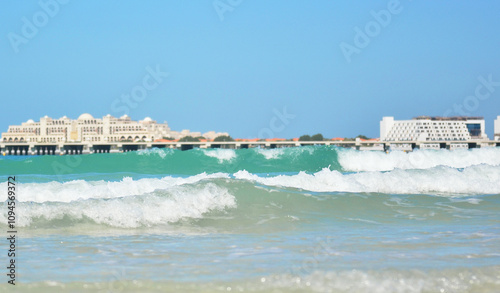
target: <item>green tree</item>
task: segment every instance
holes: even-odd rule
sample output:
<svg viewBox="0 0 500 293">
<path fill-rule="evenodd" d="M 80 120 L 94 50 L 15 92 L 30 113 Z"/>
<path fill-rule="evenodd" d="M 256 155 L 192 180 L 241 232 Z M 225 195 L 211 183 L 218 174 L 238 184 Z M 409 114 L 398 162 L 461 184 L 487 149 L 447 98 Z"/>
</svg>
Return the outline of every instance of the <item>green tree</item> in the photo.
<svg viewBox="0 0 500 293">
<path fill-rule="evenodd" d="M 303 135 L 299 137 L 299 141 L 311 141 L 311 136 L 309 135 Z"/>
<path fill-rule="evenodd" d="M 355 138 L 368 139 L 370 139 L 364 135 L 359 135 Z"/>
<path fill-rule="evenodd" d="M 232 136 L 227 135 L 223 135 L 216 137 L 214 140 L 214 142 L 230 142 L 235 140 L 231 137 Z"/>
<path fill-rule="evenodd" d="M 311 140 L 314 141 L 323 141 L 324 139 L 324 138 L 322 134 L 318 133 L 319 134 L 316 134 L 312 136 L 311 135 Z"/>
</svg>

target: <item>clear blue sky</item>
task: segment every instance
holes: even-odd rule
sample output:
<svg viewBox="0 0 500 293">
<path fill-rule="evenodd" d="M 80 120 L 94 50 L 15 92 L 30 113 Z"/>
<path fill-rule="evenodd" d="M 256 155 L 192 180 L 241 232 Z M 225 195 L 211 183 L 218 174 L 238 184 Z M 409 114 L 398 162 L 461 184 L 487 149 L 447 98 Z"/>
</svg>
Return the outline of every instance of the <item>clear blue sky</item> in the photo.
<svg viewBox="0 0 500 293">
<path fill-rule="evenodd" d="M 500 81 L 500 1 L 399 1 L 399 6 L 389 1 L 309 1 L 219 0 L 216 11 L 213 0 L 195 1 L 70 1 L 66 4 L 48 5 L 45 13 L 38 1 L 10 1 L 2 1 L 0 13 L 0 84 L 1 94 L 0 131 L 6 131 L 7 126 L 46 115 L 57 118 L 66 115 L 74 119 L 86 111 L 98 118 L 109 113 L 120 117 L 126 110 L 134 120 L 149 116 L 159 121 L 167 121 L 174 130 L 189 129 L 196 131 L 227 131 L 234 137 L 257 137 L 266 127 L 277 137 L 287 138 L 321 132 L 325 137 L 379 136 L 379 122 L 384 115 L 406 120 L 419 115 L 457 115 L 454 105 L 461 106 L 468 114 L 486 117 L 487 134 L 492 137 L 494 120 L 500 113 L 500 86 L 482 87 L 480 94 L 490 94 L 486 99 L 470 98 L 480 84 L 478 77 Z M 367 25 L 371 36 L 346 59 L 340 45 L 356 46 L 357 27 L 366 32 Z M 148 77 L 148 67 L 170 74 L 158 83 Z M 292 118 L 284 128 L 273 109 L 282 111 L 285 106 Z M 135 88 L 139 102 L 130 107 L 120 100 L 123 95 L 130 95 Z M 374 23 L 372 12 L 389 11 L 390 21 L 383 12 L 383 25 Z M 143 79 L 149 88 L 144 98 Z M 31 24 L 37 31 L 30 31 Z"/>
</svg>

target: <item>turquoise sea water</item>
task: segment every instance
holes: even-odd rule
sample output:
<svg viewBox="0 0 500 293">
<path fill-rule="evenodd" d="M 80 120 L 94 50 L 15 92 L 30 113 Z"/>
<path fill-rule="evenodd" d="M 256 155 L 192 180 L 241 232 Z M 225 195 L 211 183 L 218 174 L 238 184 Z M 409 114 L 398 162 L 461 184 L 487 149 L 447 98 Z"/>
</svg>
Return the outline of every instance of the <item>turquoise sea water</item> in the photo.
<svg viewBox="0 0 500 293">
<path fill-rule="evenodd" d="M 32 292 L 297 292 L 500 292 L 500 148 L 449 151 L 422 150 L 411 153 L 397 152 L 390 153 L 359 151 L 322 146 L 297 148 L 230 150 L 220 149 L 183 151 L 159 149 L 127 153 L 71 156 L 0 157 L 1 184 L 0 228 L 7 231 L 7 177 L 15 174 L 17 181 L 18 248 L 17 290 Z M 10 289 L 4 274 L 0 290 Z M 7 265 L 7 241 L 1 260 Z"/>
</svg>

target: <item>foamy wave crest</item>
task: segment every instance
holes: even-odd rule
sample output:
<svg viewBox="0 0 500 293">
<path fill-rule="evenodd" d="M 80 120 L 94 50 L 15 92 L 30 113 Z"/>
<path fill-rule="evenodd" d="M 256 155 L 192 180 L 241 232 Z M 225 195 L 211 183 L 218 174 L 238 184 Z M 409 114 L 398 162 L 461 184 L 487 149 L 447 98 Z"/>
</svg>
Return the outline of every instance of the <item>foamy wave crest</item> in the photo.
<svg viewBox="0 0 500 293">
<path fill-rule="evenodd" d="M 262 155 L 268 160 L 272 159 L 276 159 L 283 155 L 285 153 L 285 149 L 281 148 L 279 149 L 258 149 L 258 153 Z"/>
<path fill-rule="evenodd" d="M 205 150 L 204 148 L 203 152 L 206 156 L 216 158 L 218 159 L 219 163 L 223 163 L 225 161 L 230 161 L 235 158 L 236 158 L 236 154 L 235 150 L 231 149 L 223 149 Z"/>
<path fill-rule="evenodd" d="M 146 227 L 171 223 L 187 218 L 196 219 L 211 211 L 221 211 L 227 208 L 237 207 L 234 196 L 226 189 L 210 183 L 194 185 L 178 186 L 165 190 L 160 190 L 149 194 L 107 199 L 88 199 L 69 202 L 22 203 L 16 207 L 19 212 L 18 225 L 24 227 L 35 225 L 43 225 L 48 222 L 51 227 L 51 221 L 61 221 L 65 226 L 69 223 L 88 221 L 113 227 L 128 228 Z M 0 221 L 7 222 L 6 214 L 0 215 Z"/>
<path fill-rule="evenodd" d="M 367 172 L 344 174 L 338 171 L 325 169 L 313 174 L 302 172 L 296 175 L 281 175 L 273 177 L 260 177 L 245 171 L 240 171 L 234 174 L 234 178 L 254 181 L 264 185 L 295 188 L 318 192 L 370 192 L 400 194 L 500 194 L 500 167 L 485 165 L 479 165 L 459 170 L 454 168 L 441 166 L 423 170 L 405 170 L 399 169 L 388 172 Z"/>
<path fill-rule="evenodd" d="M 340 164 L 345 171 L 388 171 L 396 169 L 426 169 L 438 166 L 447 166 L 455 168 L 466 168 L 474 165 L 485 164 L 496 166 L 500 166 L 500 148 L 481 148 L 483 149 L 461 150 L 418 150 L 407 153 L 399 151 L 394 151 L 387 154 L 382 152 L 374 151 L 358 151 L 350 149 L 339 149 L 338 159 Z"/>
<path fill-rule="evenodd" d="M 137 153 L 138 155 L 147 156 L 152 156 L 156 155 L 162 158 L 163 159 L 169 155 L 171 155 L 175 152 L 174 151 L 173 149 L 161 148 L 151 148 L 153 149 L 148 149 L 138 150 Z"/>
<path fill-rule="evenodd" d="M 203 173 L 185 178 L 178 177 L 147 178 L 136 180 L 126 177 L 120 181 L 93 181 L 77 180 L 66 182 L 30 183 L 18 184 L 19 193 L 18 200 L 22 202 L 69 202 L 82 199 L 97 198 L 112 198 L 136 195 L 140 195 L 150 193 L 158 189 L 165 189 L 180 185 L 191 184 L 207 179 L 226 178 L 229 176 L 223 173 L 218 173 L 210 174 Z M 6 192 L 0 195 L 0 200 L 5 201 L 7 198 Z M 2 189 L 7 190 L 6 181 L 0 184 Z"/>
<path fill-rule="evenodd" d="M 315 149 L 314 146 L 307 146 L 303 147 L 282 148 L 270 149 L 263 149 L 261 148 L 257 149 L 257 152 L 268 160 L 284 158 L 289 158 L 293 160 L 295 159 L 303 153 L 307 153 L 311 156 L 313 154 Z"/>
</svg>

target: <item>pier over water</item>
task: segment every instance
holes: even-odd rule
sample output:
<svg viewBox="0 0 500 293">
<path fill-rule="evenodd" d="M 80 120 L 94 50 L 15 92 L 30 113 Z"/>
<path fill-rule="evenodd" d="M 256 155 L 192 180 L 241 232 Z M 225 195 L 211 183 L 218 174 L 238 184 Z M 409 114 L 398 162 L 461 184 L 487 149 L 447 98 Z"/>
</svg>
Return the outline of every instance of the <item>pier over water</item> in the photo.
<svg viewBox="0 0 500 293">
<path fill-rule="evenodd" d="M 333 141 L 329 140 L 321 141 L 239 141 L 223 142 L 219 141 L 197 142 L 139 142 L 101 143 L 97 144 L 85 143 L 32 143 L 24 142 L 0 143 L 0 152 L 3 156 L 10 155 L 74 155 L 98 153 L 116 153 L 133 151 L 156 148 L 166 148 L 182 150 L 188 150 L 196 148 L 207 149 L 214 148 L 231 149 L 264 148 L 268 149 L 317 145 L 325 145 L 356 149 L 360 150 L 383 151 L 399 150 L 404 151 L 412 151 L 416 149 L 466 149 L 490 147 L 500 147 L 500 141 L 482 140 L 462 142 L 464 141 L 434 141 L 430 142 L 408 141 L 397 141 L 385 142 L 357 139 L 352 141 Z"/>
</svg>

